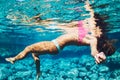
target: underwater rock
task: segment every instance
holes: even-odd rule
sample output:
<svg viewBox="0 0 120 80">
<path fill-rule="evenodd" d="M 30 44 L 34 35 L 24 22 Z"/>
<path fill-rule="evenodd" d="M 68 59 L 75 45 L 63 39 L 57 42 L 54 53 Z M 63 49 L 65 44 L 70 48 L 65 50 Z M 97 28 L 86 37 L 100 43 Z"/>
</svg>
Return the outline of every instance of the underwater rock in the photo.
<svg viewBox="0 0 120 80">
<path fill-rule="evenodd" d="M 91 80 L 97 80 L 98 78 L 98 74 L 93 73 L 88 76 L 90 79 Z"/>
<path fill-rule="evenodd" d="M 12 70 L 10 70 L 4 67 L 1 67 L 0 70 L 0 80 L 7 80 L 8 76 L 9 76 L 13 73 Z"/>
<path fill-rule="evenodd" d="M 81 78 L 85 77 L 87 74 L 86 72 L 79 72 L 79 75 L 77 75 Z"/>
<path fill-rule="evenodd" d="M 75 78 L 77 79 L 72 79 L 75 80 L 82 80 L 82 78 Z"/>
<path fill-rule="evenodd" d="M 15 78 L 23 78 L 21 79 L 26 78 L 30 78 L 31 80 L 32 76 L 31 78 L 32 72 L 33 71 L 22 71 L 20 72 L 20 71 L 15 74 L 14 75 Z"/>
<path fill-rule="evenodd" d="M 120 70 L 116 70 L 110 74 L 111 79 L 112 78 L 115 78 L 119 76 L 120 76 Z"/>
<path fill-rule="evenodd" d="M 47 77 L 46 73 L 42 72 L 42 75 L 41 76 L 43 79 Z"/>
<path fill-rule="evenodd" d="M 113 74 L 112 72 L 110 76 L 109 69 L 107 66 L 103 65 L 93 65 L 93 62 L 90 63 L 89 61 L 84 64 L 83 65 L 82 60 L 80 65 L 79 63 L 79 58 L 73 59 L 74 58 L 69 58 L 67 59 L 59 59 L 54 60 L 54 62 L 48 59 L 44 59 L 41 65 L 42 76 L 41 74 L 40 79 L 41 80 L 110 80 L 108 79 L 115 80 L 119 80 L 120 78 L 119 76 L 120 70 L 113 71 Z M 0 76 L 0 80 L 22 80 L 31 79 L 31 80 L 36 78 L 35 64 L 34 66 L 33 63 L 33 62 L 31 58 L 27 58 L 29 59 L 29 63 L 27 59 L 22 61 L 16 62 L 14 65 L 8 64 L 8 66 L 4 64 L 0 64 L 2 66 L 1 70 L 0 68 L 0 74 L 1 72 Z M 9 71 L 10 72 L 9 73 L 4 75 L 4 71 L 2 70 L 4 70 L 7 71 L 5 70 L 6 68 L 8 72 Z M 8 78 L 5 76 L 9 76 Z M 108 75 L 105 74 L 107 73 Z M 3 76 L 2 78 L 1 75 Z M 5 68 L 3 69 L 2 68 L 3 68 Z M 110 78 L 107 78 L 108 77 Z M 9 68 L 9 70 L 8 69 Z"/>
<path fill-rule="evenodd" d="M 15 63 L 13 66 L 13 70 L 14 69 L 18 71 L 23 71 L 28 68 L 25 68 L 27 67 L 22 64 L 18 62 L 19 63 Z"/>
<path fill-rule="evenodd" d="M 88 76 L 94 73 L 90 71 L 88 71 L 86 72 L 87 76 Z"/>
<path fill-rule="evenodd" d="M 65 71 L 60 71 L 59 75 L 64 79 L 66 79 L 68 77 Z"/>
<path fill-rule="evenodd" d="M 86 64 L 87 61 L 88 63 L 88 56 L 86 55 L 82 56 L 81 57 L 79 60 L 79 64 L 83 64 L 82 65 Z"/>
<path fill-rule="evenodd" d="M 70 61 L 65 61 L 63 60 L 58 64 L 59 68 L 66 70 L 68 70 L 71 65 Z"/>
<path fill-rule="evenodd" d="M 12 76 L 10 76 L 9 75 L 8 80 L 26 80 L 24 78 L 20 77 Z"/>
<path fill-rule="evenodd" d="M 82 80 L 90 80 L 86 75 Z"/>
<path fill-rule="evenodd" d="M 1 67 L 6 68 L 8 69 L 11 68 L 11 64 L 8 64 L 0 63 L 0 68 L 3 68 Z"/>
<path fill-rule="evenodd" d="M 118 80 L 120 80 L 120 76 L 119 76 L 115 78 Z"/>
<path fill-rule="evenodd" d="M 71 69 L 71 70 L 67 72 L 67 76 L 70 78 L 76 78 L 78 76 L 78 72 L 79 73 L 77 68 L 73 68 L 75 69 Z"/>
<path fill-rule="evenodd" d="M 101 73 L 105 73 L 109 71 L 109 68 L 106 66 L 100 66 L 99 69 L 100 74 Z"/>
<path fill-rule="evenodd" d="M 99 76 L 97 80 L 106 80 L 105 77 L 101 76 L 100 77 Z"/>
<path fill-rule="evenodd" d="M 98 71 L 98 65 L 93 65 L 92 67 L 91 65 L 90 71 L 94 72 Z"/>
<path fill-rule="evenodd" d="M 78 66 L 79 65 L 73 62 L 72 61 L 70 67 L 73 68 Z"/>
<path fill-rule="evenodd" d="M 7 51 L 7 48 L 0 48 L 0 57 L 5 57 L 10 55 L 10 52 Z"/>
<path fill-rule="evenodd" d="M 91 68 L 95 63 L 92 58 L 93 57 L 87 56 L 89 55 L 85 55 L 81 57 L 79 61 L 80 61 L 82 62 L 78 62 L 84 67 L 86 67 L 87 70 L 90 70 Z"/>
<path fill-rule="evenodd" d="M 67 80 L 65 79 L 64 79 L 60 77 L 61 78 L 57 77 L 53 80 Z"/>
<path fill-rule="evenodd" d="M 68 78 L 65 80 L 74 80 L 72 78 Z"/>
<path fill-rule="evenodd" d="M 92 63 L 91 65 L 92 61 L 91 63 L 86 63 L 86 65 L 85 66 L 87 70 L 90 70 L 91 66 L 92 68 Z"/>
<path fill-rule="evenodd" d="M 120 80 L 120 79 L 116 79 L 110 78 L 107 80 Z"/>
<path fill-rule="evenodd" d="M 70 61 L 75 64 L 79 64 L 79 58 L 74 58 Z"/>
<path fill-rule="evenodd" d="M 84 67 L 80 67 L 78 68 L 79 72 L 87 72 L 87 69 Z"/>
<path fill-rule="evenodd" d="M 45 59 L 44 61 L 44 58 L 41 62 L 42 65 L 41 65 L 43 69 L 52 69 L 53 65 L 53 61 L 50 59 Z"/>
<path fill-rule="evenodd" d="M 15 1 L 22 2 L 26 0 L 24 0 L 17 0 Z"/>
<path fill-rule="evenodd" d="M 32 58 L 29 58 L 25 59 L 23 62 L 22 60 L 22 64 L 30 66 L 33 66 L 35 63 L 33 59 Z M 28 62 L 28 60 L 29 60 L 29 61 Z"/>
<path fill-rule="evenodd" d="M 55 76 L 50 75 L 50 76 L 45 77 L 43 80 L 55 80 Z"/>
</svg>

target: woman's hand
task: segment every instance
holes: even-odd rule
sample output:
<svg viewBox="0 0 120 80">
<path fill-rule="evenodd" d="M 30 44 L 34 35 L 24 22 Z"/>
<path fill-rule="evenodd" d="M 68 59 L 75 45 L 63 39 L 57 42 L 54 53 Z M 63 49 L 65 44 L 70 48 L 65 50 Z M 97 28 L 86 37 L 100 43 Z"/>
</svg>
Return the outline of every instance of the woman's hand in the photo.
<svg viewBox="0 0 120 80">
<path fill-rule="evenodd" d="M 106 60 L 106 57 L 104 53 L 102 52 L 99 53 L 94 56 L 94 57 L 96 61 L 95 60 L 96 64 L 98 64 Z"/>
</svg>

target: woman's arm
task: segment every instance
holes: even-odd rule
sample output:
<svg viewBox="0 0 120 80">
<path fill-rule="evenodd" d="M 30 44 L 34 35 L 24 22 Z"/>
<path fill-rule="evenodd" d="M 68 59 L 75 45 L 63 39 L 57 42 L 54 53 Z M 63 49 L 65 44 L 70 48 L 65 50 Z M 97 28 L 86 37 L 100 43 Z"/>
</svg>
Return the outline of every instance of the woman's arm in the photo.
<svg viewBox="0 0 120 80">
<path fill-rule="evenodd" d="M 102 52 L 98 52 L 97 47 L 97 39 L 95 37 L 91 37 L 90 40 L 91 53 L 91 54 L 95 59 L 97 61 L 94 61 L 98 64 L 104 61 L 106 58 L 105 54 Z"/>
<path fill-rule="evenodd" d="M 91 54 L 93 57 L 97 54 L 99 53 L 97 49 L 97 39 L 94 37 L 90 37 L 90 44 L 91 50 Z"/>
<path fill-rule="evenodd" d="M 89 13 L 90 17 L 86 19 L 87 23 L 89 24 L 90 28 L 95 28 L 96 26 L 96 24 L 94 16 L 94 11 L 91 6 L 89 2 L 89 0 L 88 0 L 85 2 L 85 6 L 84 6 L 87 11 L 89 11 Z"/>
<path fill-rule="evenodd" d="M 88 0 L 85 2 L 85 6 L 86 10 L 90 12 L 90 18 L 94 18 L 94 11 L 90 5 L 89 0 Z"/>
</svg>

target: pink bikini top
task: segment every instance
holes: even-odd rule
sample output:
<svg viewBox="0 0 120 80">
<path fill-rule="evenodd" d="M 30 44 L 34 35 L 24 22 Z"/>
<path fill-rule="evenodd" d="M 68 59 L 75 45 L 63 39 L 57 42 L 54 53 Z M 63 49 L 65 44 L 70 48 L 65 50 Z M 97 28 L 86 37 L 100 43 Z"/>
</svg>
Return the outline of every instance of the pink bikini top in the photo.
<svg viewBox="0 0 120 80">
<path fill-rule="evenodd" d="M 78 21 L 78 34 L 79 42 L 81 43 L 83 39 L 86 35 L 88 32 L 88 30 L 83 27 L 83 21 Z"/>
</svg>

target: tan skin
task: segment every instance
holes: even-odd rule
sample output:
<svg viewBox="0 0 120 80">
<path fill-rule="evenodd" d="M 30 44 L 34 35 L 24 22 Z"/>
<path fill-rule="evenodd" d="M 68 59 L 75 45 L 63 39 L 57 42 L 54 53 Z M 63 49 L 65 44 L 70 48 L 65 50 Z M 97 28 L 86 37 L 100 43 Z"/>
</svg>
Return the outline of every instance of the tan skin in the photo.
<svg viewBox="0 0 120 80">
<path fill-rule="evenodd" d="M 100 31 L 102 30 L 98 28 L 100 27 L 96 27 L 95 24 L 96 24 L 94 20 L 95 20 L 93 16 L 93 11 L 91 11 L 91 9 L 90 5 L 86 2 L 86 9 L 90 11 L 91 17 L 87 19 L 83 20 L 83 27 L 89 30 L 87 31 L 92 33 L 90 34 L 86 34 L 84 38 L 82 40 L 80 44 L 78 37 L 79 38 L 78 28 L 77 23 L 78 25 L 78 21 L 73 21 L 69 23 L 61 23 L 59 24 L 55 22 L 50 21 L 46 22 L 47 21 L 43 21 L 40 23 L 44 23 L 48 25 L 48 24 L 52 24 L 52 23 L 56 24 L 57 28 L 63 29 L 65 34 L 55 39 L 59 45 L 62 50 L 65 46 L 75 44 L 73 45 L 78 45 L 80 46 L 85 45 L 89 45 L 91 49 L 91 55 L 94 57 L 97 64 L 100 63 L 106 59 L 106 57 L 103 52 L 98 52 L 97 47 L 97 38 L 101 36 L 102 32 Z M 17 55 L 14 57 L 6 58 L 6 61 L 13 63 L 18 60 L 25 58 L 28 54 L 32 53 L 33 58 L 35 62 L 36 66 L 37 79 L 39 79 L 40 73 L 40 64 L 39 55 L 42 55 L 48 53 L 53 55 L 58 53 L 58 50 L 54 43 L 50 41 L 42 41 L 44 42 L 39 42 L 28 46 L 22 51 Z"/>
</svg>

